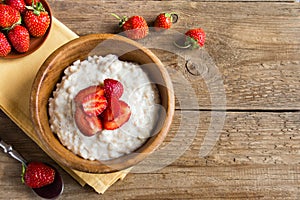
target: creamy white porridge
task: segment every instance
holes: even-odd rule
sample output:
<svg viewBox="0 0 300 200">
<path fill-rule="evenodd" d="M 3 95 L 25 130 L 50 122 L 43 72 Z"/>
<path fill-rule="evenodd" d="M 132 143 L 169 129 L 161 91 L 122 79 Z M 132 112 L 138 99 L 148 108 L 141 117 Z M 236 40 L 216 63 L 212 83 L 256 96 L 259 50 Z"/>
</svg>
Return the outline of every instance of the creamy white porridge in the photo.
<svg viewBox="0 0 300 200">
<path fill-rule="evenodd" d="M 75 62 L 64 71 L 64 75 L 61 82 L 57 84 L 56 90 L 53 93 L 53 97 L 49 99 L 49 104 L 50 126 L 53 132 L 56 133 L 62 144 L 76 154 L 86 159 L 93 160 L 106 160 L 119 157 L 135 150 L 145 142 L 150 135 L 157 122 L 160 107 L 159 104 L 159 97 L 157 89 L 151 82 L 149 78 L 139 65 L 133 63 L 120 61 L 116 55 L 108 55 L 104 57 L 98 56 L 89 57 L 88 59 L 81 62 L 79 60 Z M 73 118 L 74 114 L 74 98 L 79 91 L 92 85 L 99 85 L 107 78 L 114 79 L 120 81 L 124 87 L 124 93 L 120 99 L 124 101 L 130 106 L 131 114 L 129 121 L 119 128 L 114 130 L 104 130 L 90 137 L 84 136 L 78 129 Z"/>
</svg>

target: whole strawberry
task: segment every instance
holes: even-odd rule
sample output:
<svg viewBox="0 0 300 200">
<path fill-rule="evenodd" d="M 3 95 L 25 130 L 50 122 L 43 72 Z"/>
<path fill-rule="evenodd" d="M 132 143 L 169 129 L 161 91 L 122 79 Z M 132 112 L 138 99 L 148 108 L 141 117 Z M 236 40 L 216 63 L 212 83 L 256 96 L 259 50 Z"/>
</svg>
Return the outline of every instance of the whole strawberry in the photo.
<svg viewBox="0 0 300 200">
<path fill-rule="evenodd" d="M 24 1 L 25 0 L 7 0 L 4 2 L 8 5 L 9 5 L 17 10 L 21 13 L 23 13 L 26 9 L 25 7 L 26 5 Z"/>
<path fill-rule="evenodd" d="M 30 40 L 30 36 L 28 31 L 24 26 L 20 25 L 16 25 L 10 30 L 9 30 L 8 34 L 8 38 L 15 50 L 19 52 L 19 53 L 23 53 L 28 51 L 29 50 Z"/>
<path fill-rule="evenodd" d="M 171 27 L 173 23 L 177 22 L 178 16 L 174 13 L 162 13 L 160 14 L 156 17 L 156 18 L 154 22 L 154 27 L 155 31 L 161 31 L 171 28 Z"/>
<path fill-rule="evenodd" d="M 206 37 L 206 35 L 203 29 L 199 28 L 195 28 L 197 29 L 192 29 L 188 30 L 185 34 L 186 36 L 185 41 L 185 45 L 189 46 L 194 49 L 197 48 L 204 46 L 205 41 Z"/>
<path fill-rule="evenodd" d="M 10 27 L 16 23 L 20 22 L 21 20 L 20 12 L 12 7 L 8 5 L 2 4 L 0 4 L 0 27 L 4 28 L 8 28 Z"/>
<path fill-rule="evenodd" d="M 34 6 L 26 6 L 27 10 L 28 9 L 25 13 L 23 18 L 25 25 L 27 28 L 31 36 L 32 35 L 34 37 L 39 37 L 43 36 L 46 32 L 50 24 L 50 17 L 47 11 L 46 12 L 41 2 L 39 2 Z"/>
<path fill-rule="evenodd" d="M 145 19 L 141 16 L 133 16 L 129 18 L 128 18 L 125 16 L 122 18 L 114 14 L 112 15 L 119 19 L 119 25 L 123 30 L 125 34 L 128 38 L 136 40 L 141 39 L 147 36 L 149 32 L 149 28 Z"/>
<path fill-rule="evenodd" d="M 8 41 L 5 35 L 1 32 L 0 33 L 0 57 L 4 57 L 8 55 L 11 51 L 11 46 Z"/>
<path fill-rule="evenodd" d="M 53 182 L 55 178 L 55 170 L 53 169 L 49 166 L 41 162 L 30 162 L 26 168 L 26 170 L 24 166 L 23 172 L 22 179 L 26 185 L 32 188 L 39 188 L 50 184 L 53 183 Z"/>
</svg>

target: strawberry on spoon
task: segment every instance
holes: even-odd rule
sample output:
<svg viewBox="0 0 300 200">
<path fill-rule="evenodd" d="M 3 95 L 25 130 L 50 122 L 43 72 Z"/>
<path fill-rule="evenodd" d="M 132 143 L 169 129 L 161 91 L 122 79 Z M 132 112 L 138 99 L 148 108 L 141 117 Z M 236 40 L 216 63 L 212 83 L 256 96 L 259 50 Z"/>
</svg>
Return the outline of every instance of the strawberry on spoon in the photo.
<svg viewBox="0 0 300 200">
<path fill-rule="evenodd" d="M 62 194 L 64 187 L 63 179 L 62 178 L 57 170 L 51 166 L 44 163 L 38 162 L 28 162 L 16 151 L 11 146 L 7 144 L 2 140 L 0 138 L 0 147 L 2 147 L 5 153 L 7 153 L 13 158 L 17 160 L 22 163 L 25 175 L 24 174 L 24 178 L 26 185 L 28 185 L 32 189 L 34 193 L 44 199 L 54 199 L 58 197 Z M 29 182 L 29 178 L 33 178 L 31 177 L 35 176 L 34 179 L 31 179 L 31 182 Z M 26 173 L 28 173 L 27 175 L 31 176 L 26 178 Z M 37 185 L 36 182 L 40 182 Z M 26 183 L 26 179 L 28 182 Z"/>
</svg>

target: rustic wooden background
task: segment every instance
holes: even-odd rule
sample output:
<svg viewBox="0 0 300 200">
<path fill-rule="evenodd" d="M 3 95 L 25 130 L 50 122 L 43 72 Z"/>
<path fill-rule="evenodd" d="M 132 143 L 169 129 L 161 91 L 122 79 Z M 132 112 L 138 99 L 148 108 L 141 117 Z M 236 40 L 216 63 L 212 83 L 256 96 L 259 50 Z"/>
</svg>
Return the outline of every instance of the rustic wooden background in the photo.
<svg viewBox="0 0 300 200">
<path fill-rule="evenodd" d="M 165 168 L 149 173 L 133 173 L 115 184 L 104 195 L 98 195 L 89 187 L 82 187 L 70 176 L 60 168 L 7 117 L 0 111 L 0 124 L 1 138 L 23 154 L 25 158 L 35 160 L 44 160 L 58 167 L 65 181 L 65 189 L 61 199 L 81 199 L 85 198 L 96 199 L 300 199 L 300 193 L 300 40 L 300 4 L 293 1 L 276 0 L 257 1 L 251 0 L 227 1 L 151 1 L 49 0 L 54 16 L 77 34 L 82 35 L 93 33 L 119 33 L 117 22 L 109 13 L 124 15 L 142 15 L 150 24 L 154 20 L 157 14 L 164 11 L 176 11 L 179 15 L 179 21 L 173 26 L 173 30 L 183 34 L 189 28 L 202 27 L 207 33 L 207 40 L 205 50 L 210 56 L 220 76 L 212 76 L 216 72 L 207 66 L 195 68 L 185 58 L 157 48 L 150 38 L 139 41 L 152 49 L 164 63 L 169 71 L 173 81 L 176 98 L 176 114 L 170 133 L 163 147 L 172 142 L 180 145 L 183 141 L 191 144 L 181 156 Z M 20 183 L 21 166 L 17 162 L 0 152 L 0 183 L 1 199 L 35 199 L 30 190 Z M 211 152 L 203 157 L 199 155 L 204 139 L 213 124 L 217 126 L 221 124 L 220 136 Z M 183 135 L 192 136 L 195 131 L 195 138 L 189 141 Z M 180 53 L 192 56 L 195 52 L 184 51 Z M 225 116 L 224 127 L 221 117 Z M 158 38 L 157 43 L 164 43 Z M 226 101 L 221 98 L 223 93 Z M 197 53 L 202 54 L 200 49 Z"/>
</svg>

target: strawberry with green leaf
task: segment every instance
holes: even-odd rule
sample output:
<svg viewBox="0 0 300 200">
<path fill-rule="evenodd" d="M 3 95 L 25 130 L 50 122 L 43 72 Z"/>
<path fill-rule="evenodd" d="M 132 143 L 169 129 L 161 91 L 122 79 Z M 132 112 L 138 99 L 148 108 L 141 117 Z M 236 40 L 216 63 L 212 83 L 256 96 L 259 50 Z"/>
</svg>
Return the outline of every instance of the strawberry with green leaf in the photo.
<svg viewBox="0 0 300 200">
<path fill-rule="evenodd" d="M 34 37 L 39 37 L 44 36 L 50 24 L 51 19 L 48 13 L 44 8 L 41 2 L 37 2 L 35 5 L 31 6 L 26 6 L 27 10 L 28 9 L 25 13 L 23 18 L 25 25 L 27 28 L 31 36 L 32 35 Z"/>
<path fill-rule="evenodd" d="M 189 48 L 196 49 L 204 46 L 206 38 L 206 34 L 202 28 L 194 28 L 196 29 L 191 29 L 186 32 L 185 34 L 185 38 L 184 45 L 180 45 L 175 42 L 174 44 L 178 47 L 181 48 Z"/>
<path fill-rule="evenodd" d="M 147 36 L 149 32 L 149 28 L 145 19 L 141 16 L 133 16 L 129 18 L 125 16 L 122 18 L 114 14 L 111 14 L 119 20 L 119 25 L 123 30 L 125 35 L 129 38 L 135 40 L 141 39 Z"/>
<path fill-rule="evenodd" d="M 154 27 L 155 31 L 159 32 L 160 31 L 166 30 L 171 28 L 172 24 L 177 22 L 178 18 L 178 15 L 172 12 L 173 13 L 162 13 L 157 16 L 154 22 Z"/>
</svg>

